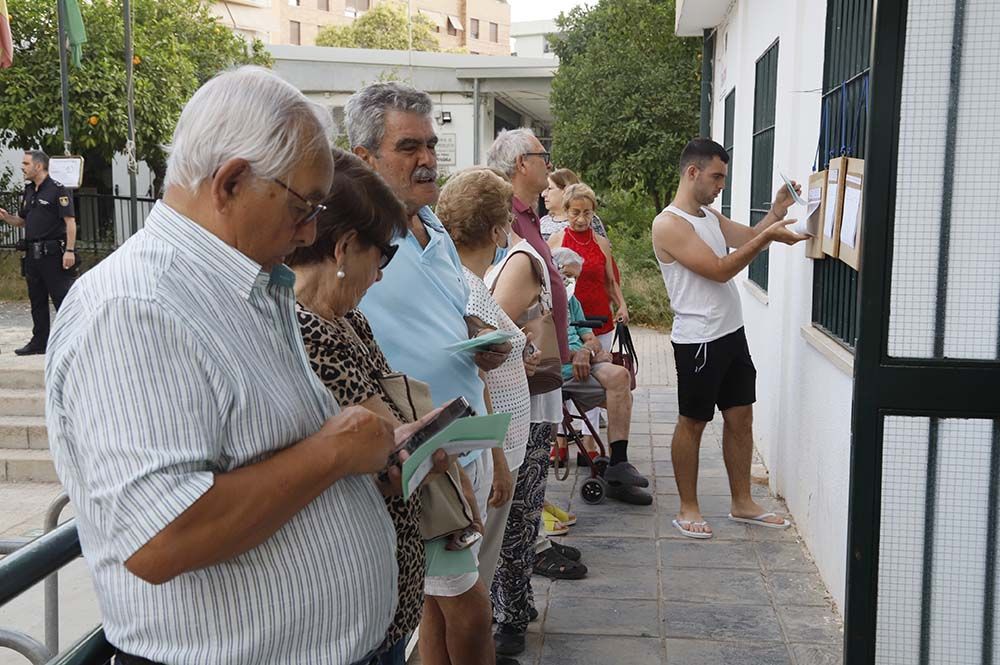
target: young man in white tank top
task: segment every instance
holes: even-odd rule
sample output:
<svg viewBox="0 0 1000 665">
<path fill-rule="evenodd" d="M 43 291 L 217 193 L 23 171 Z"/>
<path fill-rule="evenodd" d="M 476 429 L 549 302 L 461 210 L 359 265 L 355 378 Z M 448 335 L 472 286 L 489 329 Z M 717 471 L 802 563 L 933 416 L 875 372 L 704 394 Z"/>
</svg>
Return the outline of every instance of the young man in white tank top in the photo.
<svg viewBox="0 0 1000 665">
<path fill-rule="evenodd" d="M 681 178 L 676 199 L 653 220 L 652 233 L 654 249 L 675 314 L 672 335 L 678 378 L 679 416 L 672 442 L 672 459 L 681 505 L 673 525 L 686 537 L 709 539 L 713 532 L 700 513 L 697 492 L 698 457 L 703 430 L 719 407 L 724 419 L 723 449 L 732 495 L 730 519 L 770 528 L 787 528 L 789 522 L 764 510 L 750 495 L 750 471 L 753 447 L 752 422 L 756 372 L 747 346 L 739 294 L 733 278 L 774 241 L 792 245 L 808 238 L 786 228 L 796 220 L 783 220 L 793 199 L 784 186 L 776 194 L 770 211 L 754 228 L 733 222 L 709 206 L 725 186 L 729 157 L 724 148 L 713 140 L 694 139 L 684 148 L 680 163 Z"/>
</svg>

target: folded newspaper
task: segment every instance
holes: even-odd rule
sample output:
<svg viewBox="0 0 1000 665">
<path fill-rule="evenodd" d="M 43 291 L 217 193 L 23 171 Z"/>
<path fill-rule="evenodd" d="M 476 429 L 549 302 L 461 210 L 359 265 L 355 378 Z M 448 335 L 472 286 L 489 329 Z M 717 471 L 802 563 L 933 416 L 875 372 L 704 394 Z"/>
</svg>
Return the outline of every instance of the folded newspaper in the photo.
<svg viewBox="0 0 1000 665">
<path fill-rule="evenodd" d="M 404 497 L 408 499 L 419 486 L 433 467 L 432 454 L 440 449 L 445 450 L 448 455 L 460 455 L 468 452 L 502 446 L 511 420 L 511 414 L 494 414 L 483 416 L 470 416 L 456 420 L 422 444 L 406 459 L 402 466 L 402 484 Z"/>
</svg>

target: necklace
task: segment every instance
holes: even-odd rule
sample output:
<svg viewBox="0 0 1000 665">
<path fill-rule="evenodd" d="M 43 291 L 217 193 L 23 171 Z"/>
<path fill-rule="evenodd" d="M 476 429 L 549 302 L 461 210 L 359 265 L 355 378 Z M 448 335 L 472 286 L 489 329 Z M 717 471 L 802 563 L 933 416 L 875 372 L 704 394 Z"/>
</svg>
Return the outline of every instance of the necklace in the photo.
<svg viewBox="0 0 1000 665">
<path fill-rule="evenodd" d="M 576 231 L 570 226 L 566 228 L 570 235 L 579 245 L 584 246 L 588 245 L 593 242 L 593 233 L 591 229 L 581 232 Z M 589 232 L 586 242 L 580 238 L 582 235 Z"/>
</svg>

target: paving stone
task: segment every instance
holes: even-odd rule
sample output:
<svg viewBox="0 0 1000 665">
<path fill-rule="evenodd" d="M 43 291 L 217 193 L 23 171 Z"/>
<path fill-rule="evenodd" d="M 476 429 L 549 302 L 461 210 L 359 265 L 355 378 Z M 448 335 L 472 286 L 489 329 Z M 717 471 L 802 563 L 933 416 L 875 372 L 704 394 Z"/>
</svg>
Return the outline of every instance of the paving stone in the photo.
<svg viewBox="0 0 1000 665">
<path fill-rule="evenodd" d="M 676 568 L 714 568 L 760 570 L 760 564 L 750 543 L 735 541 L 716 541 L 712 539 L 700 540 L 687 538 L 683 540 L 660 540 L 660 551 L 661 561 L 664 571 Z"/>
<path fill-rule="evenodd" d="M 652 458 L 654 462 L 670 462 L 672 458 L 671 447 L 668 445 L 664 446 L 656 446 L 652 447 Z M 665 475 L 674 475 L 671 473 L 669 474 L 662 474 Z"/>
<path fill-rule="evenodd" d="M 667 662 L 661 641 L 653 638 L 619 637 L 547 634 L 542 650 L 540 662 L 545 665 L 570 665 L 595 664 L 663 665 Z M 526 663 L 531 661 L 522 660 Z"/>
<path fill-rule="evenodd" d="M 661 581 L 663 598 L 668 601 L 676 601 L 735 605 L 739 604 L 756 605 L 770 605 L 770 601 L 761 571 L 750 570 L 731 570 L 723 571 L 706 568 L 676 568 L 665 568 L 661 575 Z"/>
<path fill-rule="evenodd" d="M 776 606 L 793 605 L 805 606 L 812 605 L 827 607 L 830 603 L 826 588 L 821 579 L 815 572 L 796 573 L 792 572 L 767 572 L 766 579 Z"/>
<path fill-rule="evenodd" d="M 699 497 L 712 495 L 730 497 L 730 492 L 728 477 L 716 477 L 703 474 L 699 474 L 697 488 Z M 672 483 L 672 490 L 669 483 L 665 491 L 660 492 L 666 494 L 677 494 L 676 483 Z M 665 464 L 663 463 L 654 463 L 655 464 Z"/>
<path fill-rule="evenodd" d="M 811 572 L 815 571 L 815 565 L 808 559 L 802 546 L 796 543 L 774 542 L 758 542 L 754 544 L 766 570 L 771 571 L 784 571 Z"/>
<path fill-rule="evenodd" d="M 758 644 L 715 642 L 696 640 L 668 639 L 666 645 L 668 665 L 791 665 L 786 645 L 780 643 Z"/>
<path fill-rule="evenodd" d="M 782 636 L 774 610 L 769 606 L 758 606 L 666 602 L 662 604 L 663 613 L 664 635 L 668 638 L 688 638 L 712 640 L 737 640 L 750 643 L 782 641 Z"/>
<path fill-rule="evenodd" d="M 578 548 L 582 554 L 582 561 L 591 569 L 597 570 L 607 567 L 641 567 L 656 570 L 658 558 L 655 541 L 643 538 L 594 538 L 574 537 L 572 529 L 567 537 L 554 540 Z"/>
<path fill-rule="evenodd" d="M 659 622 L 657 601 L 632 600 L 628 602 L 617 600 L 593 598 L 568 598 L 556 597 L 550 603 L 544 626 L 547 633 L 565 633 L 595 635 L 609 635 L 659 638 Z"/>
<path fill-rule="evenodd" d="M 658 573 L 655 568 L 603 567 L 592 567 L 588 566 L 588 576 L 580 580 L 555 580 L 552 585 L 550 596 L 550 602 L 557 598 L 578 597 L 603 598 L 612 600 L 623 601 L 629 599 L 656 600 L 658 592 Z"/>
<path fill-rule="evenodd" d="M 843 647 L 841 643 L 824 645 L 806 644 L 793 644 L 789 645 L 794 661 L 795 665 L 843 665 Z"/>
<path fill-rule="evenodd" d="M 777 608 L 787 639 L 791 642 L 816 643 L 826 644 L 835 643 L 843 639 L 843 630 L 839 619 L 831 607 L 811 607 L 785 605 Z"/>
<path fill-rule="evenodd" d="M 609 500 L 596 507 L 606 509 L 603 519 L 594 519 L 582 520 L 571 528 L 574 536 L 581 537 L 597 536 L 606 537 L 637 537 L 654 538 L 655 520 L 653 514 L 638 514 L 627 512 L 635 507 L 625 505 Z M 583 505 L 582 499 L 574 499 L 571 503 L 572 510 L 576 511 L 577 505 Z"/>
</svg>

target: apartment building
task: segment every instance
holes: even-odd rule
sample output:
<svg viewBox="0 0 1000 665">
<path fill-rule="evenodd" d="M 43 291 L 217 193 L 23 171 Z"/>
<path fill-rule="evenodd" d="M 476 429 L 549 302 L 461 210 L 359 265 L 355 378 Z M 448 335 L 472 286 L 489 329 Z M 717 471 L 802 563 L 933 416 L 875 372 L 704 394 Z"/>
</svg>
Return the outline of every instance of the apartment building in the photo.
<svg viewBox="0 0 1000 665">
<path fill-rule="evenodd" d="M 380 2 L 398 2 L 402 0 L 225 0 L 212 3 L 212 9 L 224 24 L 240 34 L 261 39 L 264 43 L 276 45 L 314 45 L 318 31 L 328 25 L 347 25 Z M 405 3 L 412 15 L 423 14 L 434 23 L 442 50 L 466 49 L 470 54 L 510 55 L 510 7 L 506 0 L 409 0 Z"/>
</svg>

